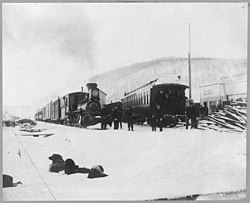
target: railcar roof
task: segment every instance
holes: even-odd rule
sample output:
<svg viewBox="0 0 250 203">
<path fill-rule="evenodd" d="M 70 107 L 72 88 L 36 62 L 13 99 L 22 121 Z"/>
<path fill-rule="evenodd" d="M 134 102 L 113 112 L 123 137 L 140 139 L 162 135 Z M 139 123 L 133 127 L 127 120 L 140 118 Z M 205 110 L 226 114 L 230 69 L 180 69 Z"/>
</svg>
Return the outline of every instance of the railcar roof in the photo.
<svg viewBox="0 0 250 203">
<path fill-rule="evenodd" d="M 163 87 L 170 86 L 178 86 L 184 88 L 190 88 L 188 86 L 183 84 L 177 83 L 165 83 L 161 84 L 158 84 L 153 86 L 153 88 Z"/>
<path fill-rule="evenodd" d="M 72 92 L 67 94 L 67 95 L 76 94 L 82 93 L 87 94 L 89 93 L 85 92 L 79 91 L 77 92 Z"/>
<path fill-rule="evenodd" d="M 77 92 L 72 92 L 65 95 L 61 97 L 60 98 L 64 97 L 68 95 L 79 94 L 80 93 L 89 94 L 86 92 L 79 91 Z"/>
</svg>

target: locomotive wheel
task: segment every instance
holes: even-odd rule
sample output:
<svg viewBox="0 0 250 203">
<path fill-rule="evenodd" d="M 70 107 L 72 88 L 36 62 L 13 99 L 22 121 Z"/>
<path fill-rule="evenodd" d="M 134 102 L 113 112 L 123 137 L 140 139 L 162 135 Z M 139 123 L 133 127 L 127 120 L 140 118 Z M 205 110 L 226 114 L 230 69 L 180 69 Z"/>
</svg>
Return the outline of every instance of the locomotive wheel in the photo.
<svg viewBox="0 0 250 203">
<path fill-rule="evenodd" d="M 90 115 L 86 115 L 84 116 L 83 117 L 81 123 L 83 127 L 87 127 L 90 120 L 91 115 L 90 117 Z"/>
<path fill-rule="evenodd" d="M 97 125 L 95 124 L 100 123 L 100 119 L 94 117 L 90 115 L 85 115 L 82 119 L 82 126 L 85 127 L 92 125 Z"/>
</svg>

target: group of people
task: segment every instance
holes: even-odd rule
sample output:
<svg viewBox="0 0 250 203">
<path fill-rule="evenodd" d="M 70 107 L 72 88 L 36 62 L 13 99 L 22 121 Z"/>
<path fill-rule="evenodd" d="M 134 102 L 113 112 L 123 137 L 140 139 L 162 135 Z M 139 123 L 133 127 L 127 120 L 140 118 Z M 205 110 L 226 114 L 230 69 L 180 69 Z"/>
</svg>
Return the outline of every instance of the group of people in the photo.
<svg viewBox="0 0 250 203">
<path fill-rule="evenodd" d="M 110 125 L 111 128 L 113 122 L 114 130 L 122 129 L 122 125 L 123 117 L 122 109 L 115 106 L 112 110 L 112 112 L 108 112 L 110 111 L 106 108 L 103 108 L 101 112 L 101 129 L 105 130 L 107 127 L 107 125 Z M 133 123 L 132 111 L 132 107 L 128 107 L 128 108 L 125 113 L 125 119 L 128 125 L 128 130 L 131 131 L 129 130 L 133 131 L 134 130 Z"/>
<path fill-rule="evenodd" d="M 166 89 L 168 90 L 158 90 L 155 97 L 155 104 L 160 106 L 162 110 L 163 111 L 170 115 L 175 114 L 183 114 L 185 110 L 184 107 L 186 97 L 180 93 L 181 92 L 174 89 L 170 90 Z"/>
<path fill-rule="evenodd" d="M 185 106 L 185 102 L 187 98 L 182 98 L 180 94 L 176 91 L 167 91 L 165 94 L 163 90 L 159 90 L 156 95 L 154 105 L 151 109 L 150 116 L 147 118 L 152 128 L 152 132 L 156 132 L 158 126 L 159 127 L 159 131 L 163 131 L 163 126 L 167 125 L 169 126 L 173 126 L 177 123 L 178 119 L 175 115 L 186 115 L 186 129 L 188 129 L 191 121 L 191 128 L 198 128 L 198 116 L 205 117 L 208 115 L 208 109 L 205 103 L 203 107 L 199 108 L 193 101 L 192 99 L 188 100 L 186 107 Z M 114 126 L 114 130 L 122 129 L 122 121 L 127 122 L 129 132 L 134 130 L 133 122 L 134 124 L 133 117 L 133 110 L 130 105 L 125 111 L 125 116 L 123 121 L 123 113 L 121 107 L 115 106 L 112 110 L 105 108 L 102 109 L 101 116 L 102 120 L 101 129 L 106 129 L 108 123 L 112 128 L 112 122 Z M 184 109 L 179 109 L 177 114 L 177 110 L 173 109 L 169 112 L 168 110 L 173 107 L 177 108 L 179 105 L 172 106 L 168 106 L 166 102 L 168 100 L 166 96 L 174 96 L 179 97 L 180 100 L 177 103 Z M 175 113 L 172 111 L 176 111 Z"/>
<path fill-rule="evenodd" d="M 152 131 L 156 131 L 156 127 L 159 126 L 160 130 L 161 131 L 162 131 L 163 119 L 163 115 L 166 114 L 172 115 L 181 114 L 185 114 L 186 116 L 186 129 L 188 129 L 190 120 L 191 122 L 191 129 L 193 128 L 197 129 L 198 127 L 198 119 L 197 119 L 200 115 L 205 118 L 208 114 L 208 109 L 206 103 L 204 103 L 204 106 L 200 108 L 194 104 L 192 98 L 189 102 L 188 106 L 187 106 L 183 109 L 181 109 L 177 110 L 179 106 L 183 108 L 185 102 L 187 98 L 183 98 L 179 93 L 180 92 L 170 91 L 164 92 L 163 90 L 159 90 L 156 95 L 155 100 L 155 107 L 152 114 L 151 115 L 151 121 Z M 170 101 L 172 96 L 175 101 L 172 105 L 168 105 L 168 101 Z"/>
</svg>

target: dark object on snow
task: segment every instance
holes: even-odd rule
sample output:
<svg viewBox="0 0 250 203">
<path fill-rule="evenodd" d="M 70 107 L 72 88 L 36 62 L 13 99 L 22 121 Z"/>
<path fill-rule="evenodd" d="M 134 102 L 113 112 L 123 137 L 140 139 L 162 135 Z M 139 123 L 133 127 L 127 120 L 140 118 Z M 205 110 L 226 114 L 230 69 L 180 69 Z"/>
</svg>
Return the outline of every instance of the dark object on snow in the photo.
<svg viewBox="0 0 250 203">
<path fill-rule="evenodd" d="M 78 173 L 89 173 L 90 171 L 90 169 L 84 167 L 80 168 L 79 167 L 79 166 L 75 164 L 75 162 L 71 159 L 67 159 L 65 162 L 65 168 L 64 171 L 66 172 L 64 173 L 68 175 Z"/>
<path fill-rule="evenodd" d="M 119 128 L 119 111 L 117 106 L 115 106 L 115 108 L 113 110 L 112 115 L 114 123 L 114 130 L 120 129 Z"/>
<path fill-rule="evenodd" d="M 106 174 L 104 174 L 104 170 L 102 166 L 100 165 L 97 165 L 93 166 L 90 170 L 89 175 L 88 173 L 88 178 L 96 178 L 109 176 Z"/>
<path fill-rule="evenodd" d="M 18 185 L 19 184 L 23 184 L 19 181 L 15 183 L 13 183 L 13 177 L 9 175 L 3 174 L 3 188 L 10 187 L 14 187 Z"/>
<path fill-rule="evenodd" d="M 21 119 L 16 122 L 19 124 L 21 124 L 28 123 L 32 125 L 36 125 L 36 122 L 35 122 L 30 119 Z"/>
<path fill-rule="evenodd" d="M 54 154 L 48 158 L 51 160 L 52 160 L 52 164 L 49 167 L 49 171 L 51 172 L 55 172 L 57 173 L 64 170 L 65 168 L 65 163 L 61 155 L 57 154 Z"/>
<path fill-rule="evenodd" d="M 198 196 L 199 198 L 199 195 L 197 194 L 193 194 L 195 195 L 190 195 L 181 197 L 171 198 L 165 198 L 155 199 L 152 201 L 166 201 L 167 200 L 174 201 L 193 200 L 193 201 L 197 199 Z"/>
<path fill-rule="evenodd" d="M 127 111 L 125 113 L 125 117 L 128 124 L 128 128 L 129 132 L 131 129 L 133 132 L 133 111 L 131 106 L 129 106 Z"/>
<path fill-rule="evenodd" d="M 190 104 L 191 105 L 187 107 L 186 110 L 186 129 L 188 129 L 189 121 L 191 118 L 191 128 L 197 128 L 198 126 L 197 127 L 198 123 L 197 121 L 198 113 L 197 109 L 191 100 Z"/>
<path fill-rule="evenodd" d="M 151 117 L 151 123 L 152 131 L 155 131 L 156 132 L 157 123 L 157 119 L 155 114 L 153 113 Z"/>
</svg>

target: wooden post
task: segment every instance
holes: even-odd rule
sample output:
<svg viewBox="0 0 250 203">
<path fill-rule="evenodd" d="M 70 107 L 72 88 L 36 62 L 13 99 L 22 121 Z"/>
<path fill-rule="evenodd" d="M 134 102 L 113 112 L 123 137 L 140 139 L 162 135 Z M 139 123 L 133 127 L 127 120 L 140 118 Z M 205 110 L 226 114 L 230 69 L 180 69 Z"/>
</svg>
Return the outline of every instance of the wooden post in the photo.
<svg viewBox="0 0 250 203">
<path fill-rule="evenodd" d="M 188 60 L 189 74 L 189 97 L 191 100 L 192 96 L 192 89 L 191 84 L 192 86 L 191 79 L 191 44 L 190 29 L 190 22 L 189 24 L 189 47 Z"/>
</svg>

